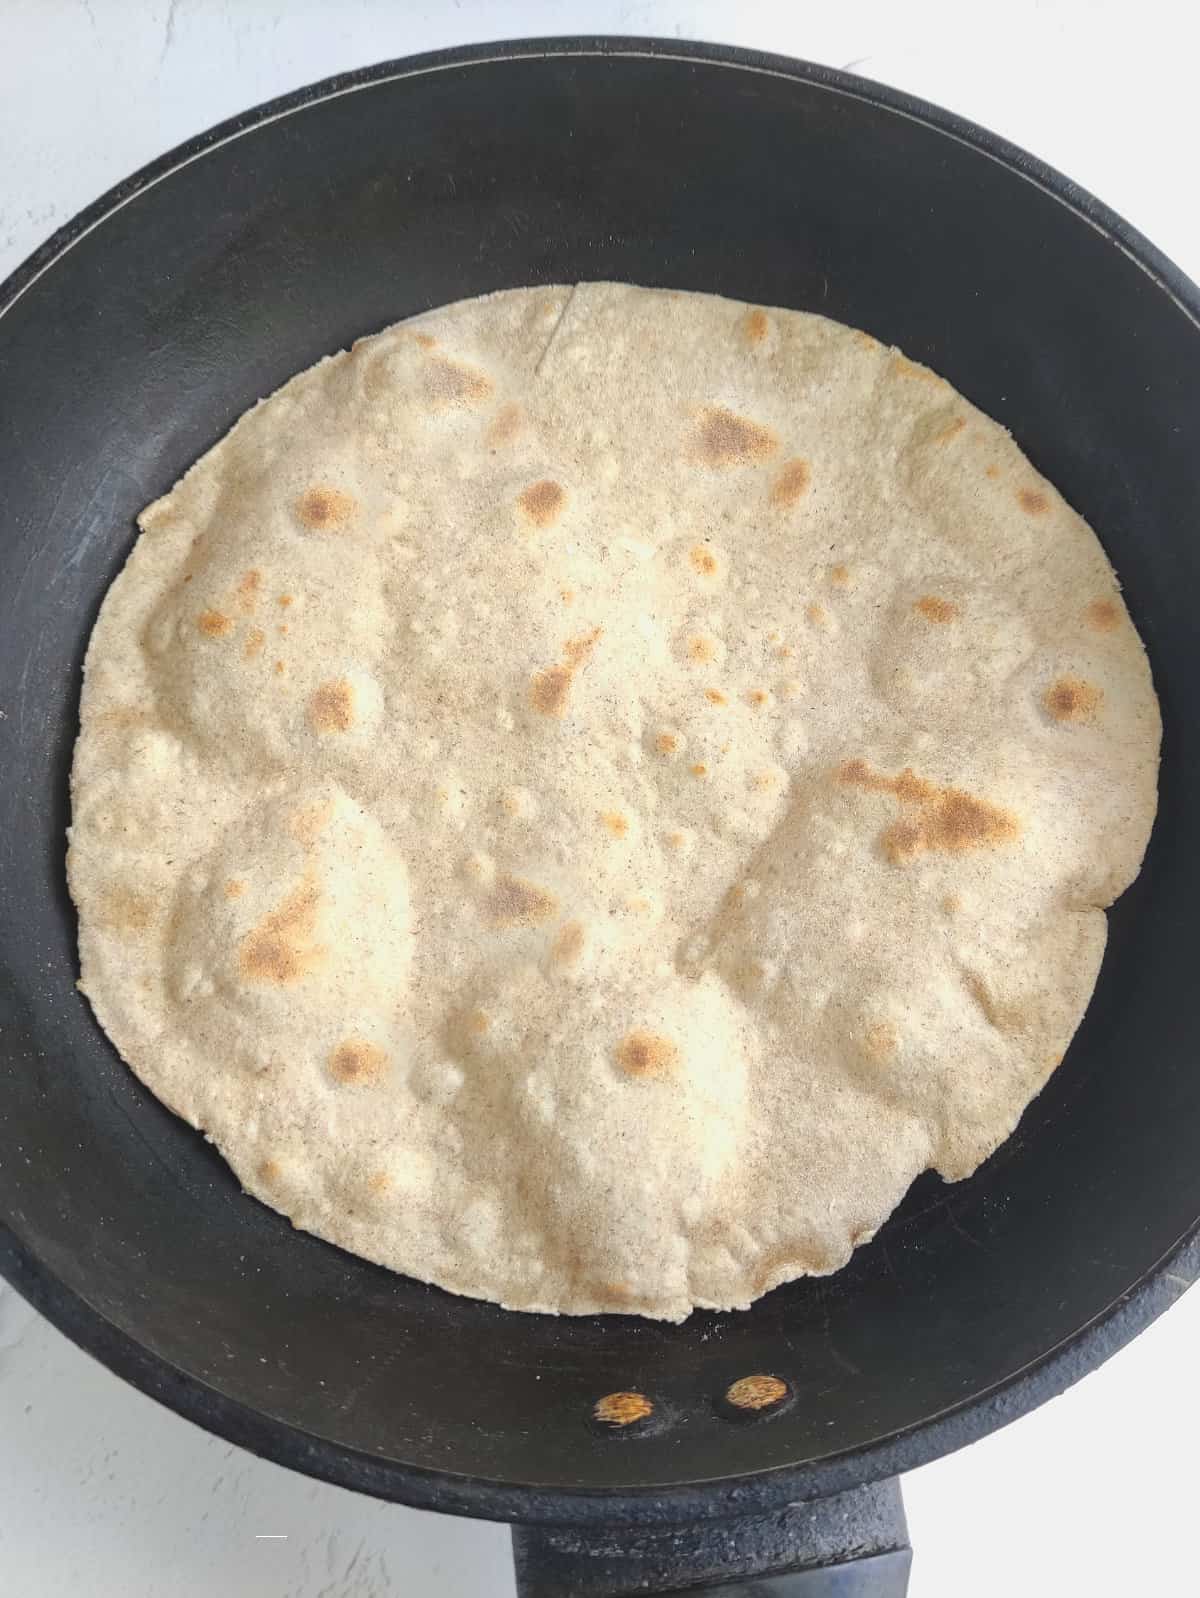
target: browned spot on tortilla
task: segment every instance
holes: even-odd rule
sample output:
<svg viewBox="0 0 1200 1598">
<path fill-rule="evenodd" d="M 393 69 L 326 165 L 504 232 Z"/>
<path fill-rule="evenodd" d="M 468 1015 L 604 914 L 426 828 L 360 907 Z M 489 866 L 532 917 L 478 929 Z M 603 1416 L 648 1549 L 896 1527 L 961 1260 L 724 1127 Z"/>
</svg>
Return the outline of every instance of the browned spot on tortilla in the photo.
<svg viewBox="0 0 1200 1598">
<path fill-rule="evenodd" d="M 238 584 L 237 591 L 237 602 L 243 613 L 250 614 L 256 607 L 262 585 L 262 572 L 252 568 L 244 573 Z"/>
<path fill-rule="evenodd" d="M 761 462 L 778 448 L 778 440 L 770 429 L 723 408 L 715 407 L 703 410 L 695 450 L 696 457 L 704 464 L 715 469 Z"/>
<path fill-rule="evenodd" d="M 718 646 L 716 641 L 707 635 L 696 635 L 688 640 L 687 651 L 689 659 L 695 664 L 707 664 L 712 662 L 716 659 L 718 652 Z"/>
<path fill-rule="evenodd" d="M 666 843 L 674 850 L 682 850 L 687 844 L 689 840 L 689 834 L 682 830 L 674 830 L 666 835 Z"/>
<path fill-rule="evenodd" d="M 328 681 L 318 686 L 309 699 L 307 713 L 310 726 L 318 733 L 339 733 L 348 731 L 354 723 L 354 697 L 352 685 L 345 678 Z"/>
<path fill-rule="evenodd" d="M 544 715 L 559 718 L 565 716 L 574 674 L 570 666 L 554 665 L 534 674 L 530 687 L 530 700 L 534 709 Z"/>
<path fill-rule="evenodd" d="M 856 340 L 859 344 L 868 349 L 873 350 L 880 348 L 880 341 L 864 330 L 860 329 L 854 329 L 853 333 Z"/>
<path fill-rule="evenodd" d="M 1050 504 L 1049 497 L 1043 490 L 1025 487 L 1017 491 L 1017 498 L 1023 510 L 1031 516 L 1041 516 L 1049 510 Z"/>
<path fill-rule="evenodd" d="M 985 475 L 991 479 L 997 479 L 1001 474 L 999 465 L 995 463 L 990 463 L 985 469 Z"/>
<path fill-rule="evenodd" d="M 467 1015 L 465 1025 L 468 1032 L 480 1037 L 489 1030 L 491 1025 L 491 1020 L 487 1013 L 480 1009 L 476 1009 Z"/>
<path fill-rule="evenodd" d="M 636 1028 L 626 1035 L 616 1047 L 616 1060 L 621 1069 L 629 1075 L 640 1077 L 657 1077 L 675 1071 L 680 1063 L 680 1053 L 676 1044 L 669 1039 L 644 1028 Z"/>
<path fill-rule="evenodd" d="M 597 1422 L 615 1427 L 623 1427 L 647 1418 L 653 1413 L 653 1404 L 646 1396 L 638 1392 L 614 1392 L 598 1400 L 593 1408 L 593 1415 Z"/>
<path fill-rule="evenodd" d="M 282 1175 L 282 1168 L 278 1161 L 272 1158 L 266 1158 L 259 1163 L 258 1174 L 260 1180 L 271 1183 L 277 1182 Z"/>
<path fill-rule="evenodd" d="M 891 1022 L 884 1021 L 873 1024 L 867 1029 L 863 1042 L 863 1049 L 868 1059 L 878 1063 L 886 1062 L 894 1055 L 898 1047 L 899 1039 L 897 1030 Z"/>
<path fill-rule="evenodd" d="M 783 659 L 788 659 L 793 658 L 795 654 L 795 650 L 793 646 L 786 644 L 779 646 L 775 652 L 778 658 Z"/>
<path fill-rule="evenodd" d="M 278 603 L 281 607 L 286 608 L 290 607 L 294 602 L 294 596 L 289 593 L 286 593 L 279 596 Z"/>
<path fill-rule="evenodd" d="M 933 434 L 931 441 L 934 445 L 943 445 L 954 439 L 967 425 L 964 417 L 956 417 L 947 422 L 940 430 Z"/>
<path fill-rule="evenodd" d="M 290 632 L 290 628 L 288 624 L 279 624 L 277 628 L 277 633 L 281 636 L 288 636 Z"/>
<path fill-rule="evenodd" d="M 707 775 L 709 769 L 706 763 L 700 762 L 696 762 L 689 768 L 692 775 L 698 778 L 702 778 Z"/>
<path fill-rule="evenodd" d="M 1092 630 L 1103 633 L 1111 632 L 1118 626 L 1120 619 L 1120 611 L 1116 601 L 1106 598 L 1093 600 L 1087 607 L 1084 613 L 1086 623 Z"/>
<path fill-rule="evenodd" d="M 327 950 L 313 942 L 320 893 L 310 872 L 286 898 L 240 941 L 239 966 L 243 981 L 283 986 L 297 982 L 326 959 Z"/>
<path fill-rule="evenodd" d="M 941 907 L 944 913 L 948 915 L 953 915 L 959 912 L 962 907 L 962 902 L 960 896 L 956 894 L 950 894 L 942 898 Z"/>
<path fill-rule="evenodd" d="M 353 496 L 341 490 L 329 486 L 314 485 L 306 490 L 296 502 L 296 514 L 302 525 L 309 530 L 321 532 L 341 530 L 348 524 L 356 510 L 356 502 Z"/>
<path fill-rule="evenodd" d="M 295 812 L 288 818 L 287 827 L 289 832 L 303 847 L 310 848 L 315 844 L 321 833 L 332 819 L 335 812 L 335 805 L 332 799 L 312 803 Z"/>
<path fill-rule="evenodd" d="M 413 333 L 414 339 L 421 348 L 428 350 L 436 347 L 437 341 L 435 337 L 427 333 L 418 331 Z"/>
<path fill-rule="evenodd" d="M 747 342 L 753 345 L 760 343 L 765 339 L 769 331 L 769 320 L 765 312 L 760 308 L 751 308 L 741 320 L 742 332 Z"/>
<path fill-rule="evenodd" d="M 105 895 L 102 914 L 105 926 L 117 932 L 144 932 L 155 918 L 155 904 L 153 900 L 128 888 L 116 888 Z"/>
<path fill-rule="evenodd" d="M 226 636 L 234 629 L 235 623 L 232 618 L 214 609 L 207 609 L 200 614 L 197 619 L 197 626 L 200 632 L 209 638 L 217 638 Z"/>
<path fill-rule="evenodd" d="M 895 375 L 907 379 L 919 381 L 938 386 L 943 386 L 943 380 L 928 368 L 910 360 L 899 352 L 894 352 L 891 361 L 891 369 Z"/>
<path fill-rule="evenodd" d="M 701 575 L 707 577 L 715 576 L 719 571 L 720 563 L 716 555 L 703 545 L 696 545 L 689 551 L 689 560 L 694 569 Z"/>
<path fill-rule="evenodd" d="M 805 614 L 810 623 L 816 626 L 825 627 L 829 620 L 829 613 L 825 607 L 816 601 L 805 606 Z"/>
<path fill-rule="evenodd" d="M 658 753 L 668 755 L 675 753 L 679 747 L 679 738 L 675 733 L 668 731 L 661 731 L 656 735 L 655 746 Z"/>
<path fill-rule="evenodd" d="M 811 480 L 811 472 L 807 461 L 801 458 L 794 458 L 784 464 L 773 482 L 770 494 L 771 504 L 788 508 L 798 502 L 807 491 Z"/>
<path fill-rule="evenodd" d="M 253 658 L 262 652 L 265 645 L 266 635 L 262 628 L 255 627 L 248 633 L 244 649 L 244 657 L 248 659 Z"/>
<path fill-rule="evenodd" d="M 563 648 L 564 659 L 570 668 L 577 669 L 583 665 L 590 656 L 601 636 L 603 630 L 598 625 L 588 633 L 567 641 Z"/>
<path fill-rule="evenodd" d="M 332 1052 L 329 1058 L 329 1067 L 334 1077 L 343 1084 L 363 1085 L 377 1080 L 383 1073 L 388 1062 L 387 1053 L 381 1048 L 363 1039 L 349 1038 L 340 1043 Z"/>
<path fill-rule="evenodd" d="M 752 788 L 761 792 L 772 791 L 779 785 L 780 779 L 779 773 L 772 769 L 766 769 L 753 775 L 751 782 Z"/>
<path fill-rule="evenodd" d="M 746 702 L 754 708 L 765 708 L 771 702 L 771 695 L 769 691 L 761 688 L 757 688 L 746 691 Z"/>
<path fill-rule="evenodd" d="M 765 1374 L 756 1374 L 739 1379 L 732 1383 L 725 1392 L 725 1400 L 735 1408 L 750 1411 L 759 1411 L 780 1403 L 788 1394 L 787 1384 L 778 1377 Z"/>
<path fill-rule="evenodd" d="M 959 614 L 959 607 L 952 602 L 934 595 L 925 595 L 915 602 L 913 608 L 927 620 L 939 624 L 945 624 L 954 620 Z"/>
<path fill-rule="evenodd" d="M 841 587 L 847 587 L 850 582 L 850 572 L 845 564 L 836 564 L 830 570 L 829 577 L 832 584 Z"/>
<path fill-rule="evenodd" d="M 1062 722 L 1087 720 L 1094 716 L 1103 699 L 1103 692 L 1098 686 L 1078 677 L 1068 675 L 1058 679 L 1045 690 L 1042 701 L 1047 714 L 1056 721 Z"/>
<path fill-rule="evenodd" d="M 286 670 L 284 660 L 276 660 L 273 670 L 275 674 L 280 676 L 283 675 Z"/>
<path fill-rule="evenodd" d="M 705 697 L 709 702 L 715 706 L 724 706 L 728 704 L 728 698 L 724 692 L 714 687 L 710 687 L 705 690 Z"/>
<path fill-rule="evenodd" d="M 377 1171 L 368 1176 L 367 1185 L 372 1194 L 382 1195 L 391 1190 L 393 1184 L 391 1175 L 385 1171 Z"/>
<path fill-rule="evenodd" d="M 601 812 L 600 820 L 603 826 L 614 838 L 623 838 L 628 835 L 630 828 L 629 818 L 622 813 L 614 811 Z"/>
<path fill-rule="evenodd" d="M 939 786 L 917 776 L 909 767 L 893 778 L 873 771 L 862 759 L 852 759 L 837 768 L 838 781 L 878 792 L 890 793 L 914 812 L 890 825 L 881 836 L 880 843 L 887 858 L 894 864 L 905 864 L 925 852 L 957 853 L 1014 841 L 1019 834 L 1019 824 L 1008 811 L 955 788 Z"/>
<path fill-rule="evenodd" d="M 556 966 L 567 968 L 577 965 L 582 958 L 586 945 L 586 933 L 583 924 L 576 919 L 565 923 L 559 931 L 551 948 L 550 955 L 551 962 Z"/>
<path fill-rule="evenodd" d="M 552 525 L 559 517 L 566 502 L 566 491 L 556 482 L 549 479 L 542 479 L 526 487 L 518 497 L 518 505 L 525 518 L 536 527 L 544 529 Z"/>
<path fill-rule="evenodd" d="M 491 395 L 493 385 L 490 378 L 479 370 L 439 355 L 429 358 L 426 364 L 425 381 L 425 397 L 431 409 L 437 411 L 463 406 L 473 407 L 479 405 Z"/>
<path fill-rule="evenodd" d="M 510 403 L 502 407 L 490 422 L 485 435 L 487 445 L 493 449 L 503 446 L 516 438 L 523 426 L 523 415 L 519 405 Z"/>
<path fill-rule="evenodd" d="M 228 879 L 224 885 L 224 896 L 228 899 L 234 899 L 244 895 L 247 886 L 244 880 L 238 879 Z"/>
<path fill-rule="evenodd" d="M 558 900 L 552 893 L 532 882 L 505 872 L 496 878 L 486 904 L 488 919 L 496 926 L 537 925 L 553 918 L 558 913 Z"/>
</svg>

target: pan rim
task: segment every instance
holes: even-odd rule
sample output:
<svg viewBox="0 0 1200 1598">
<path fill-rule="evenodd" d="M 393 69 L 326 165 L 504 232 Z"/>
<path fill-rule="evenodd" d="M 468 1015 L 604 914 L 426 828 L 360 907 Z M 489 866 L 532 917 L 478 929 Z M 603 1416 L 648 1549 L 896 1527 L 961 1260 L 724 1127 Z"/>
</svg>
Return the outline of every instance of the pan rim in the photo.
<svg viewBox="0 0 1200 1598">
<path fill-rule="evenodd" d="M 1084 1326 L 1005 1379 L 910 1427 L 849 1450 L 814 1460 L 696 1483 L 605 1489 L 499 1482 L 385 1460 L 309 1432 L 230 1397 L 143 1346 L 57 1276 L 0 1220 L 0 1273 L 65 1334 L 133 1386 L 209 1430 L 266 1458 L 344 1487 L 423 1508 L 490 1519 L 557 1524 L 668 1523 L 765 1511 L 790 1502 L 818 1497 L 913 1468 L 1006 1424 L 1062 1390 L 1120 1348 L 1170 1305 L 1200 1272 L 1200 1217 L 1145 1274 Z M 317 103 L 435 72 L 543 58 L 581 56 L 687 62 L 786 79 L 884 109 L 961 143 L 1030 182 L 1121 250 L 1187 318 L 1200 328 L 1200 290 L 1138 230 L 1055 169 L 977 124 L 906 93 L 831 67 L 722 44 L 615 35 L 536 38 L 467 45 L 395 59 L 333 76 L 264 102 L 190 138 L 118 183 L 56 231 L 0 284 L 0 319 L 79 242 L 143 193 L 208 153 Z"/>
</svg>

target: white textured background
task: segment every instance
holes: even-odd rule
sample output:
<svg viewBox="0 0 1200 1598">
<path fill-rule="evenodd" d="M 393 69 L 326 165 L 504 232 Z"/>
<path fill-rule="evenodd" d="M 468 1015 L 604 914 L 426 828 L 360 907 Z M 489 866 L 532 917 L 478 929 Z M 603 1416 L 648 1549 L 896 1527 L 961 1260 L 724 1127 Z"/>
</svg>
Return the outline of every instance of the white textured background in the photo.
<svg viewBox="0 0 1200 1598">
<path fill-rule="evenodd" d="M 1007 0 L 1002 8 L 931 0 L 840 0 L 836 3 L 579 3 L 549 0 L 407 4 L 391 0 L 172 0 L 0 0 L 0 276 L 99 192 L 180 140 L 260 100 L 338 71 L 432 47 L 522 35 L 604 31 L 724 40 L 853 68 L 971 116 L 1057 165 L 1120 211 L 1199 279 L 1200 232 L 1195 169 L 1200 122 L 1194 65 L 1198 28 L 1189 1 Z M 512 1594 L 506 1529 L 388 1507 L 283 1471 L 211 1438 L 126 1387 L 67 1343 L 7 1288 L 0 1287 L 0 1594 L 13 1598 L 497 1598 Z M 910 1598 L 1011 1598 L 1011 1594 L 1197 1595 L 1192 1472 L 1200 1405 L 1194 1376 L 1200 1293 L 1192 1295 L 1101 1371 L 1016 1426 L 908 1477 L 905 1490 L 917 1559 Z"/>
</svg>

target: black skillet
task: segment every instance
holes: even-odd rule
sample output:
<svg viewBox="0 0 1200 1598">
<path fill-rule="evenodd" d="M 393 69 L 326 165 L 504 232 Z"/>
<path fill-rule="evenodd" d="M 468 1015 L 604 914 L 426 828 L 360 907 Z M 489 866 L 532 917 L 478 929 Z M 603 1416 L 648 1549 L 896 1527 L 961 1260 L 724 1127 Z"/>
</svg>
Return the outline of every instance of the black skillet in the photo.
<svg viewBox="0 0 1200 1598">
<path fill-rule="evenodd" d="M 1174 1299 L 1200 1268 L 1200 1107 L 1193 939 L 1200 884 L 1196 594 L 1200 594 L 1200 340 L 1197 290 L 1123 222 L 1054 173 L 979 129 L 902 95 L 825 69 L 724 48 L 623 40 L 562 40 L 471 48 L 378 67 L 296 93 L 207 133 L 118 187 L 51 240 L 0 292 L 0 1268 L 59 1327 L 129 1380 L 207 1427 L 279 1462 L 388 1499 L 520 1523 L 516 1558 L 526 1594 L 639 1592 L 725 1579 L 773 1593 L 903 1593 L 909 1557 L 894 1476 L 1022 1414 L 1101 1361 Z M 816 310 L 861 326 L 935 368 L 997 419 L 1098 530 L 1116 566 L 1153 662 L 1166 728 L 1160 812 L 1143 874 L 1112 915 L 1110 947 L 1093 1004 L 1067 1059 L 1000 1154 L 960 1187 L 924 1177 L 880 1236 L 837 1277 L 780 1288 L 743 1315 L 696 1314 L 683 1326 L 514 1315 L 391 1275 L 301 1233 L 246 1196 L 210 1148 L 137 1085 L 75 992 L 74 920 L 64 884 L 63 835 L 82 652 L 100 599 L 132 543 L 132 518 L 254 401 L 326 352 L 425 307 L 512 284 L 622 278 Z M 776 1375 L 787 1398 L 748 1417 L 722 1396 L 736 1378 Z M 597 1399 L 633 1389 L 654 1411 L 625 1429 L 595 1421 Z"/>
</svg>

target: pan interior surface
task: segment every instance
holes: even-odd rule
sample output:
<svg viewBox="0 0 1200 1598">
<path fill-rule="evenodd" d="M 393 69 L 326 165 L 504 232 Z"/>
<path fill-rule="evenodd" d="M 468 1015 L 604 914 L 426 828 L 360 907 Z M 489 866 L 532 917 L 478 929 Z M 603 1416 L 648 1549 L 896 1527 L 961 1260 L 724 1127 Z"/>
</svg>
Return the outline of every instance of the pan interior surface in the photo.
<svg viewBox="0 0 1200 1598">
<path fill-rule="evenodd" d="M 506 1515 L 531 1506 L 520 1484 L 576 1493 L 676 1488 L 777 1470 L 778 1499 L 833 1482 L 831 1463 L 884 1443 L 893 1470 L 998 1422 L 1004 1402 L 967 1411 L 956 1436 L 929 1423 L 1013 1381 L 1126 1296 L 1200 1218 L 1200 1102 L 1188 929 L 1200 891 L 1194 628 L 1189 595 L 1200 590 L 1200 551 L 1191 526 L 1200 492 L 1200 335 L 1189 309 L 1133 252 L 1012 162 L 830 75 L 719 53 L 556 47 L 446 58 L 411 73 L 365 75 L 353 93 L 317 94 L 165 171 L 26 279 L 0 319 L 6 424 L 0 436 L 0 1125 L 1 1265 L 78 1339 L 185 1412 L 277 1459 L 388 1496 Z M 740 1314 L 658 1322 L 518 1316 L 392 1275 L 307 1236 L 243 1194 L 217 1155 L 135 1082 L 76 995 L 75 927 L 62 866 L 82 652 L 100 600 L 132 544 L 133 518 L 259 397 L 328 352 L 421 309 L 506 286 L 602 278 L 689 289 L 820 312 L 864 328 L 935 369 L 998 421 L 1100 534 L 1149 651 L 1166 724 L 1159 817 L 1141 878 L 1111 913 L 1109 950 L 1094 1001 L 1066 1060 L 1000 1153 L 959 1188 L 924 1177 L 880 1236 L 833 1279 L 797 1282 Z M 732 1382 L 779 1377 L 787 1395 L 747 1420 L 724 1397 Z M 626 1428 L 594 1415 L 599 1399 L 633 1391 L 648 1400 Z"/>
</svg>

